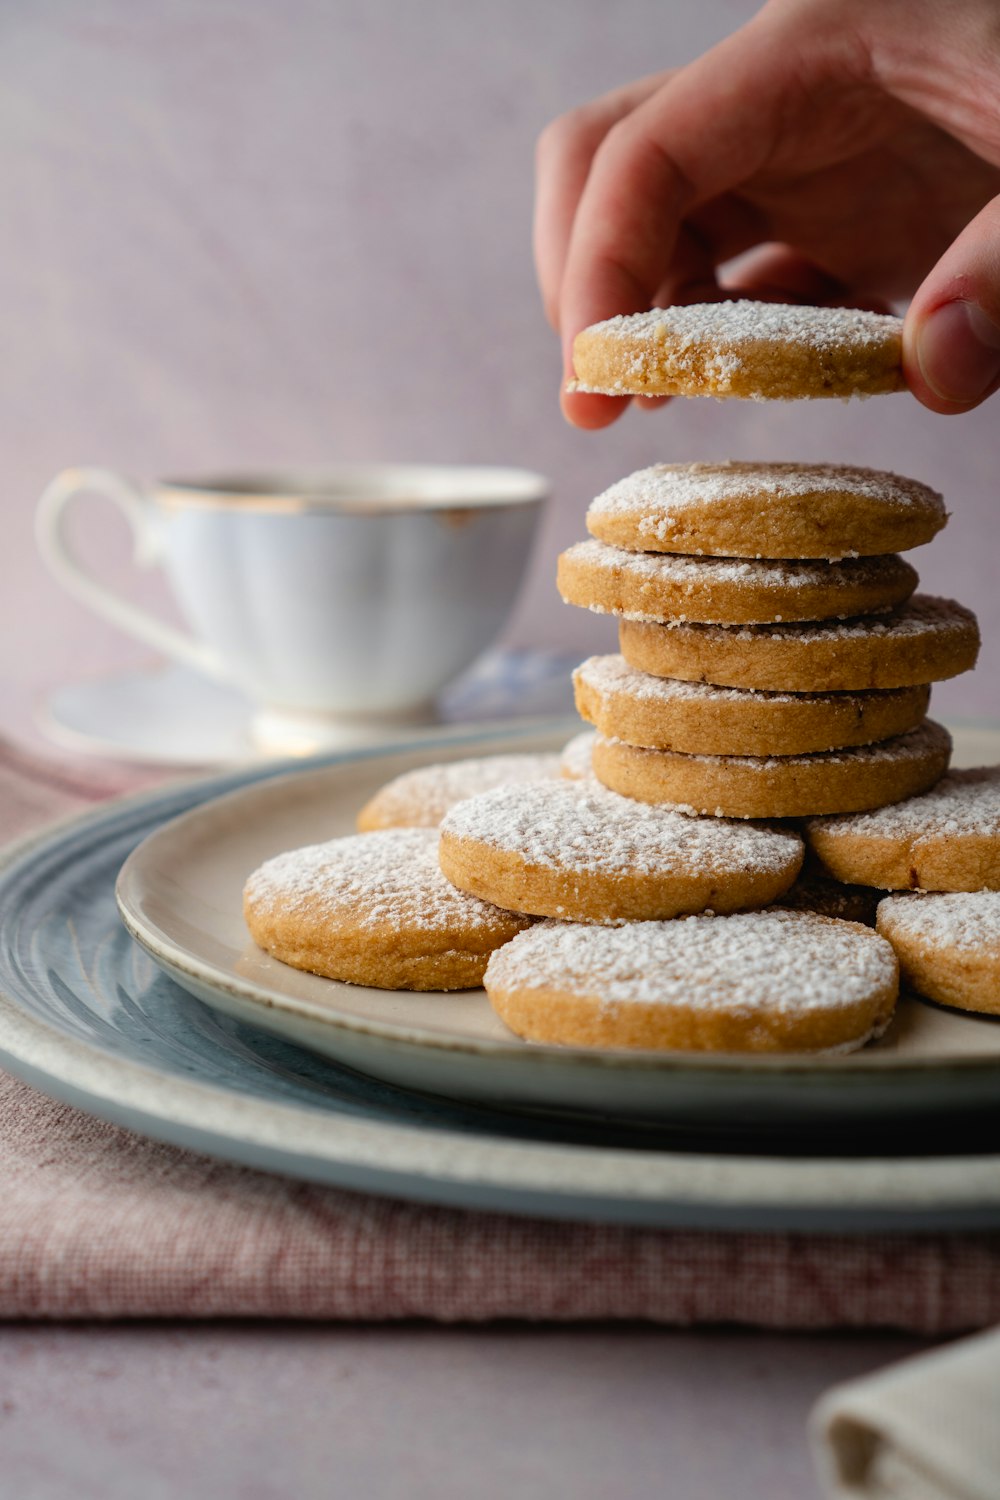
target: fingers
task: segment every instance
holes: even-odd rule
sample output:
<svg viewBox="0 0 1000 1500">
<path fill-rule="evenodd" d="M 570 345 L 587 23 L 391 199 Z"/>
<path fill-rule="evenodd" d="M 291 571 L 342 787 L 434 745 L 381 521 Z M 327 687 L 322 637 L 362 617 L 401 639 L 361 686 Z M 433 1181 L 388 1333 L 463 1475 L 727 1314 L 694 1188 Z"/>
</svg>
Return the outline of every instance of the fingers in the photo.
<svg viewBox="0 0 1000 1500">
<path fill-rule="evenodd" d="M 924 405 L 939 413 L 956 413 L 971 410 L 1000 387 L 1000 198 L 995 198 L 971 221 L 923 282 L 915 295 L 904 325 L 904 371 L 911 390 Z"/>
<path fill-rule="evenodd" d="M 706 300 L 720 295 L 714 270 L 719 261 L 749 243 L 746 205 L 731 192 L 764 166 L 790 122 L 790 99 L 802 98 L 803 88 L 794 39 L 780 36 L 781 21 L 760 18 L 663 83 L 609 129 L 597 147 L 575 209 L 554 316 L 563 339 L 565 377 L 572 379 L 572 341 L 582 328 L 617 314 L 646 310 L 655 301 Z M 590 428 L 608 425 L 627 403 L 571 392 L 563 395 L 563 411 L 572 423 Z M 717 218 L 708 236 L 696 232 L 700 213 L 710 215 L 712 200 L 725 198 L 728 212 Z"/>
<path fill-rule="evenodd" d="M 609 131 L 595 154 L 574 220 L 560 299 L 560 328 L 568 341 L 583 327 L 617 313 L 642 310 L 671 273 L 681 221 L 701 205 L 737 187 L 761 167 L 776 145 L 787 86 L 798 96 L 798 80 L 786 77 L 790 62 L 794 71 L 794 51 L 775 36 L 762 37 L 753 23 L 674 75 Z M 765 29 L 771 34 L 777 29 L 773 21 Z"/>
<path fill-rule="evenodd" d="M 595 153 L 610 129 L 661 86 L 670 74 L 661 73 L 636 81 L 553 121 L 541 134 L 536 149 L 536 184 L 533 240 L 536 269 L 547 318 L 558 329 L 559 294 L 574 217 Z"/>
</svg>

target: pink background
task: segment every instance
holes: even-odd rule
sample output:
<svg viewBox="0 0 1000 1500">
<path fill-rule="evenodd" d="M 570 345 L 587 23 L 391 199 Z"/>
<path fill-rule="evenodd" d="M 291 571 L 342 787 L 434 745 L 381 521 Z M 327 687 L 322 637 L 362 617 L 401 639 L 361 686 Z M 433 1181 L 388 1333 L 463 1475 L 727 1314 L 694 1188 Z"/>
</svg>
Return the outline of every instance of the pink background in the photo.
<svg viewBox="0 0 1000 1500">
<path fill-rule="evenodd" d="M 637 0 L 471 5 L 451 1 L 316 4 L 306 0 L 143 0 L 40 0 L 0 15 L 0 266 L 3 290 L 0 418 L 5 476 L 0 591 L 8 681 L 34 687 L 144 659 L 144 652 L 62 596 L 36 559 L 31 527 L 34 502 L 46 479 L 65 464 L 105 463 L 142 477 L 230 466 L 370 458 L 518 463 L 550 474 L 557 494 L 507 637 L 512 641 L 610 650 L 610 624 L 561 605 L 553 588 L 555 553 L 582 533 L 585 503 L 610 481 L 648 462 L 731 456 L 856 460 L 919 476 L 945 491 L 953 516 L 947 532 L 916 557 L 925 588 L 957 596 L 980 613 L 986 644 L 977 673 L 937 690 L 938 712 L 1000 717 L 1000 599 L 997 592 L 996 405 L 956 420 L 931 415 L 905 395 L 851 406 L 682 403 L 653 414 L 630 413 L 615 430 L 590 436 L 566 428 L 556 408 L 557 345 L 541 314 L 530 257 L 533 139 L 551 116 L 633 76 L 688 59 L 752 14 L 749 0 L 704 0 L 696 6 Z M 129 573 L 122 526 L 95 511 L 94 542 L 113 578 Z M 24 619 L 31 619 L 30 651 L 10 648 Z"/>
</svg>

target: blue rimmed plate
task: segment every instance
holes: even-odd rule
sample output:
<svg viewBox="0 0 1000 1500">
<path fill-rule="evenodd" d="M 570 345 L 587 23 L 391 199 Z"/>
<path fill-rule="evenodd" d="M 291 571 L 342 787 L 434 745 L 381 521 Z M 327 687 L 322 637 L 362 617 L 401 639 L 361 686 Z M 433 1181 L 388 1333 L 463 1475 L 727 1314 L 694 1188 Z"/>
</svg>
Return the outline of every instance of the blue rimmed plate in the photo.
<svg viewBox="0 0 1000 1500">
<path fill-rule="evenodd" d="M 322 1181 L 473 1206 L 653 1223 L 872 1228 L 1000 1224 L 1000 1159 L 972 1151 L 988 1137 L 951 1128 L 1000 1097 L 1000 1025 L 911 1004 L 884 1043 L 852 1057 L 827 1060 L 669 1057 L 528 1046 L 505 1032 L 479 991 L 460 996 L 397 995 L 337 985 L 278 966 L 248 943 L 238 911 L 243 878 L 267 853 L 348 829 L 361 802 L 388 777 L 429 757 L 425 743 L 417 749 L 336 757 L 281 775 L 259 770 L 170 789 L 103 809 L 9 852 L 0 878 L 0 1054 L 15 1071 L 58 1096 L 147 1133 L 225 1157 Z M 433 757 L 553 747 L 572 730 L 565 723 L 557 731 L 451 738 Z M 933 1125 L 936 1155 L 908 1156 L 899 1139 L 920 1119 Z M 959 742 L 967 760 L 997 759 L 1000 735 Z M 122 912 L 144 947 L 133 944 L 116 917 L 112 885 L 127 855 L 121 882 Z M 897 1153 L 872 1157 L 872 1143 Z"/>
</svg>

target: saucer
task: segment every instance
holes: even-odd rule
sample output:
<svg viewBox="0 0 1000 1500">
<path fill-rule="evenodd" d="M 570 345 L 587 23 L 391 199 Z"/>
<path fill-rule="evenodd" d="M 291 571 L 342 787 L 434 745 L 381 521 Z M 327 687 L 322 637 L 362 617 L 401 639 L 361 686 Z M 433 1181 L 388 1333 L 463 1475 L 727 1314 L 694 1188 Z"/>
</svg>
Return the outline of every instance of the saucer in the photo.
<svg viewBox="0 0 1000 1500">
<path fill-rule="evenodd" d="M 149 765 L 204 767 L 235 765 L 269 760 L 278 752 L 274 743 L 263 744 L 253 734 L 254 708 L 243 695 L 176 664 L 155 664 L 65 685 L 55 691 L 36 709 L 36 723 L 49 740 L 72 751 Z M 574 712 L 570 675 L 577 656 L 546 650 L 495 650 L 484 655 L 416 719 L 356 719 L 325 727 L 322 746 L 305 734 L 294 746 L 286 739 L 280 746 L 281 753 L 309 754 L 320 748 L 356 748 L 393 744 L 426 733 L 441 732 L 442 727 L 518 717 L 552 717 Z"/>
</svg>

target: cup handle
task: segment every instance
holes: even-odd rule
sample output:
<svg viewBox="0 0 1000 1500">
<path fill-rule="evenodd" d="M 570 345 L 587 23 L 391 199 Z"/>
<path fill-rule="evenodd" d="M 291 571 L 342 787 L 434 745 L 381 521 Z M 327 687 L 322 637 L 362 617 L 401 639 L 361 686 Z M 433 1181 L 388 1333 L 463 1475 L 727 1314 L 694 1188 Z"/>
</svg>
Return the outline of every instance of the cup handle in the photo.
<svg viewBox="0 0 1000 1500">
<path fill-rule="evenodd" d="M 39 501 L 36 513 L 36 540 L 43 558 L 51 572 L 68 591 L 103 618 L 158 651 L 213 678 L 227 680 L 229 676 L 220 657 L 212 648 L 157 618 L 107 588 L 83 564 L 70 543 L 65 525 L 67 509 L 75 497 L 82 492 L 96 492 L 115 502 L 127 520 L 133 533 L 133 561 L 143 569 L 159 561 L 160 549 L 148 505 L 139 486 L 112 471 L 99 468 L 75 468 L 62 471 L 48 484 Z"/>
</svg>

